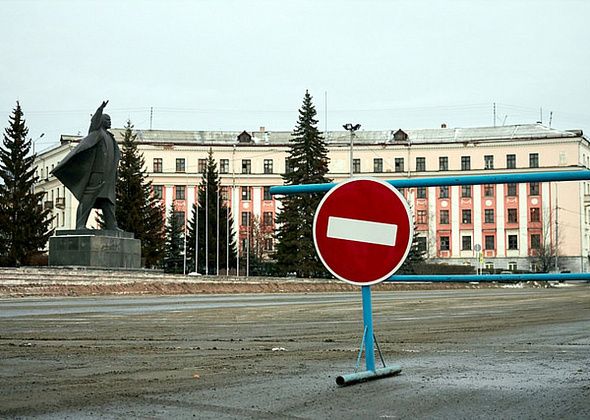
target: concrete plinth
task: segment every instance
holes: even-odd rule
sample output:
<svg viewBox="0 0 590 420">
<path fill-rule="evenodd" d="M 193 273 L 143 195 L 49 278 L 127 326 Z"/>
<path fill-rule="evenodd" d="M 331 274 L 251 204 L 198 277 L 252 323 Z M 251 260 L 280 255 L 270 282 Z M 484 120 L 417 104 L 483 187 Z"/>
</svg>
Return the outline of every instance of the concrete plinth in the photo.
<svg viewBox="0 0 590 420">
<path fill-rule="evenodd" d="M 56 230 L 55 235 L 49 239 L 49 266 L 80 266 L 114 268 L 139 268 L 141 264 L 141 249 L 140 240 L 134 238 L 133 233 L 121 231 L 107 230 Z"/>
</svg>

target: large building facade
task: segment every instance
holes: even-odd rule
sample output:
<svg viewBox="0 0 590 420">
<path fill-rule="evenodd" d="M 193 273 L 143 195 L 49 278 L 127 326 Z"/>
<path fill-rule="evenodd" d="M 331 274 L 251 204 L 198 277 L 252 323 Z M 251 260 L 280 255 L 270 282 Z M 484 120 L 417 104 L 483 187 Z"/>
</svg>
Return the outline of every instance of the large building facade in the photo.
<svg viewBox="0 0 590 420">
<path fill-rule="evenodd" d="M 412 209 L 419 240 L 433 261 L 476 266 L 482 261 L 487 268 L 511 270 L 536 270 L 532 256 L 540 245 L 550 244 L 557 248 L 556 269 L 563 271 L 590 271 L 590 182 L 532 183 L 416 188 L 405 189 L 403 193 Z M 329 152 L 329 176 L 336 182 L 349 178 L 350 174 L 385 179 L 482 174 L 521 173 L 535 171 L 557 171 L 590 166 L 590 143 L 580 130 L 562 131 L 537 124 L 498 127 L 460 128 L 356 132 L 352 140 L 349 131 L 324 132 Z M 287 159 L 291 132 L 270 132 L 261 128 L 252 132 L 136 130 L 139 150 L 144 155 L 147 173 L 153 185 L 153 191 L 165 207 L 166 213 L 175 212 L 179 218 L 189 219 L 210 149 L 216 161 L 222 186 L 221 197 L 229 202 L 240 252 L 245 252 L 251 242 L 246 240 L 251 233 L 252 220 L 256 220 L 262 234 L 258 248 L 269 256 L 275 246 L 273 237 L 275 216 L 280 210 L 280 202 L 269 194 L 270 186 L 283 184 L 281 174 L 289 170 Z M 63 135 L 59 146 L 40 154 L 37 160 L 39 181 L 35 188 L 46 192 L 44 207 L 52 209 L 55 229 L 71 229 L 75 226 L 76 200 L 49 172 L 76 145 L 80 137 Z M 112 129 L 116 139 L 123 141 L 123 129 Z"/>
</svg>

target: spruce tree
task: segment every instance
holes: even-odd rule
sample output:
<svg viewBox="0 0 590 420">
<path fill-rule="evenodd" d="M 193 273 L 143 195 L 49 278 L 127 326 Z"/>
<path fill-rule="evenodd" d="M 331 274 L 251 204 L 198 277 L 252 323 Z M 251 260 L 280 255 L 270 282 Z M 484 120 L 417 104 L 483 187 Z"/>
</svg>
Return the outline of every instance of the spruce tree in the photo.
<svg viewBox="0 0 590 420">
<path fill-rule="evenodd" d="M 402 265 L 397 272 L 397 274 L 417 274 L 416 268 L 425 262 L 427 250 L 422 248 L 421 244 L 418 240 L 420 235 L 414 220 L 414 228 L 413 232 L 412 244 L 410 250 L 406 259 Z"/>
<path fill-rule="evenodd" d="M 326 276 L 327 272 L 318 257 L 312 240 L 312 228 L 314 215 L 323 194 L 319 193 L 292 195 L 282 198 L 282 209 L 277 219 L 278 226 L 276 259 L 280 270 L 284 273 L 296 272 L 298 277 L 307 277 Z M 325 141 L 317 127 L 316 111 L 312 101 L 312 96 L 306 91 L 296 127 L 293 132 L 288 158 L 288 169 L 282 177 L 286 185 L 321 183 L 331 182 L 326 176 L 328 170 L 328 152 Z"/>
<path fill-rule="evenodd" d="M 144 158 L 137 148 L 136 136 L 133 132 L 133 126 L 130 121 L 126 122 L 116 189 L 116 217 L 119 228 L 134 233 L 136 238 L 141 241 L 141 251 L 145 267 L 155 267 L 161 265 L 164 252 L 164 227 L 162 211 L 159 200 L 154 197 L 151 192 L 151 181 L 147 181 L 147 175 L 144 168 Z"/>
<path fill-rule="evenodd" d="M 51 219 L 49 210 L 43 210 L 41 206 L 44 192 L 34 192 L 34 184 L 37 180 L 34 167 L 35 155 L 28 156 L 32 145 L 31 139 L 27 139 L 28 130 L 20 105 L 18 101 L 9 120 L 9 127 L 5 129 L 2 146 L 0 148 L 0 214 L 0 259 L 3 265 L 18 266 L 28 264 L 32 256 L 44 249 L 53 231 L 50 227 Z"/>
<path fill-rule="evenodd" d="M 198 202 L 193 205 L 191 218 L 188 225 L 187 248 L 187 258 L 190 270 L 195 270 L 195 248 L 197 243 L 195 234 L 198 220 L 198 267 L 196 271 L 202 274 L 222 274 L 217 272 L 217 231 L 219 227 L 219 263 L 220 271 L 225 270 L 227 266 L 227 248 L 229 236 L 229 267 L 236 267 L 236 247 L 233 226 L 233 218 L 228 204 L 221 194 L 217 165 L 213 157 L 212 149 L 210 148 L 206 168 L 202 175 L 202 179 L 198 191 Z M 219 192 L 219 225 L 217 221 L 217 206 L 218 190 Z M 208 245 L 206 241 L 206 232 L 208 236 Z M 207 271 L 205 266 L 208 261 Z M 209 258 L 206 258 L 206 251 Z"/>
<path fill-rule="evenodd" d="M 172 273 L 182 273 L 184 261 L 183 255 L 184 245 L 184 237 L 183 235 L 184 227 L 176 213 L 172 211 L 167 219 L 165 230 L 164 262 L 164 271 Z"/>
</svg>

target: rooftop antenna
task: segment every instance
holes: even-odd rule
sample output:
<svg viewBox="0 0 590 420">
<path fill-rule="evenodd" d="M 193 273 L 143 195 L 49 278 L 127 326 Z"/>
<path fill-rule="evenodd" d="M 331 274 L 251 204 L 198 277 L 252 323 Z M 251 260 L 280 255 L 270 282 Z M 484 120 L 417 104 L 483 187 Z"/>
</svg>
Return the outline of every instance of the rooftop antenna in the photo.
<svg viewBox="0 0 590 420">
<path fill-rule="evenodd" d="M 551 128 L 552 124 L 552 117 L 553 111 L 550 111 L 549 122 L 549 128 Z"/>
<path fill-rule="evenodd" d="M 153 107 L 150 107 L 150 130 L 152 130 L 153 114 Z"/>
<path fill-rule="evenodd" d="M 496 127 L 496 104 L 494 101 L 493 106 L 493 126 Z"/>
<path fill-rule="evenodd" d="M 328 93 L 329 92 L 325 91 L 325 131 L 326 141 L 329 141 L 328 134 Z"/>
</svg>

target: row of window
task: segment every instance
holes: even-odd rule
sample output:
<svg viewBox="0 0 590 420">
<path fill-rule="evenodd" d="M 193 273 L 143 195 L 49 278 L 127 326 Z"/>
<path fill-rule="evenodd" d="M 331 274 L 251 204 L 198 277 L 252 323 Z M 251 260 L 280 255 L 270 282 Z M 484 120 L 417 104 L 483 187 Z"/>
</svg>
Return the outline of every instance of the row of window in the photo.
<svg viewBox="0 0 590 420">
<path fill-rule="evenodd" d="M 373 158 L 373 173 L 380 173 L 384 172 L 384 158 Z M 251 159 L 241 159 L 241 174 L 252 174 L 252 163 Z M 263 174 L 274 174 L 274 163 L 273 159 L 264 159 L 263 164 Z M 226 174 L 230 172 L 230 159 L 219 159 L 219 173 Z M 419 172 L 426 171 L 426 157 L 416 157 L 415 171 Z M 516 154 L 506 154 L 506 169 L 516 169 Z M 163 158 L 153 158 L 153 173 L 163 173 Z M 175 171 L 181 173 L 186 172 L 186 158 L 176 158 L 176 162 Z M 439 171 L 449 171 L 449 159 L 446 155 L 439 157 Z M 529 153 L 529 168 L 535 168 L 539 167 L 539 157 L 538 153 Z M 471 170 L 471 156 L 461 156 L 461 171 Z M 394 172 L 404 172 L 404 157 L 394 158 Z M 484 169 L 494 169 L 494 155 L 484 155 Z M 197 169 L 199 173 L 205 172 L 207 167 L 207 159 L 198 159 L 197 165 Z M 353 160 L 353 173 L 361 173 L 361 159 L 357 158 Z M 286 172 L 290 172 L 292 169 L 287 158 L 285 164 Z"/>
<path fill-rule="evenodd" d="M 415 164 L 415 171 L 420 172 L 426 171 L 426 157 L 416 157 Z M 373 172 L 378 173 L 383 172 L 384 166 L 384 162 L 383 158 L 373 158 Z M 506 154 L 506 169 L 516 169 L 516 154 Z M 449 159 L 446 155 L 439 157 L 439 171 L 449 171 Z M 539 157 L 538 153 L 529 153 L 529 168 L 535 168 L 539 167 Z M 394 158 L 394 172 L 404 172 L 404 157 Z M 466 171 L 471 169 L 471 156 L 461 156 L 461 170 Z M 484 169 L 494 169 L 494 155 L 484 155 Z M 353 159 L 353 172 L 357 173 L 361 173 L 361 158 Z"/>
<path fill-rule="evenodd" d="M 186 186 L 182 185 L 175 185 L 175 200 L 186 200 Z M 241 196 L 243 201 L 247 201 L 251 200 L 251 187 L 243 186 L 241 188 Z M 156 199 L 163 199 L 163 185 L 153 185 L 153 194 Z M 221 199 L 225 200 L 229 200 L 229 191 L 230 187 L 221 186 L 220 191 L 220 195 Z M 268 201 L 273 199 L 270 193 L 270 186 L 263 186 L 263 200 Z"/>
<path fill-rule="evenodd" d="M 264 226 L 274 226 L 274 212 L 265 212 L 262 214 L 261 225 Z M 251 226 L 252 217 L 252 213 L 248 211 L 242 211 L 241 214 L 241 222 L 240 226 L 245 227 Z M 181 226 L 185 223 L 185 211 L 174 211 L 173 215 Z"/>
<path fill-rule="evenodd" d="M 252 164 L 251 159 L 241 159 L 241 174 L 252 174 Z M 219 164 L 219 174 L 228 174 L 230 171 L 230 163 L 229 159 L 220 159 Z M 263 166 L 264 174 L 274 174 L 274 166 L 273 159 L 264 159 Z M 164 171 L 163 162 L 163 158 L 154 158 L 152 170 L 155 173 L 161 173 Z M 186 158 L 176 158 L 176 162 L 175 171 L 178 173 L 182 173 L 186 172 Z M 197 167 L 198 173 L 204 173 L 207 168 L 208 159 L 198 159 Z"/>
<path fill-rule="evenodd" d="M 461 224 L 472 224 L 472 209 L 461 209 Z M 507 211 L 507 223 L 518 223 L 518 209 L 514 208 L 509 208 Z M 416 213 L 416 224 L 427 224 L 428 221 L 427 210 L 418 210 Z M 484 214 L 484 223 L 489 224 L 495 223 L 495 213 L 494 209 L 485 209 Z M 529 210 L 529 222 L 540 222 L 540 208 L 534 207 Z M 450 223 L 449 210 L 439 210 L 439 224 L 444 225 Z"/>
<path fill-rule="evenodd" d="M 484 250 L 495 250 L 495 235 L 485 235 L 483 247 Z M 541 245 L 541 234 L 530 234 L 530 249 L 540 249 Z M 507 250 L 518 250 L 518 235 L 509 234 L 508 236 L 507 234 L 508 244 Z M 450 251 L 450 236 L 440 236 L 439 245 L 439 249 L 442 251 Z M 472 251 L 472 236 L 462 236 L 461 246 L 461 250 L 466 251 Z"/>
<path fill-rule="evenodd" d="M 518 194 L 517 183 L 508 183 L 506 186 L 506 196 L 517 196 Z M 531 182 L 529 185 L 529 196 L 538 196 L 540 193 L 540 186 L 539 182 Z M 485 184 L 483 187 L 484 197 L 493 197 L 495 192 L 495 188 L 494 184 Z M 468 198 L 472 197 L 472 185 L 461 185 L 461 198 Z M 438 198 L 449 198 L 450 186 L 437 187 L 438 191 Z M 416 187 L 416 198 L 427 198 L 427 187 Z M 404 193 L 403 187 L 400 192 Z"/>
</svg>

